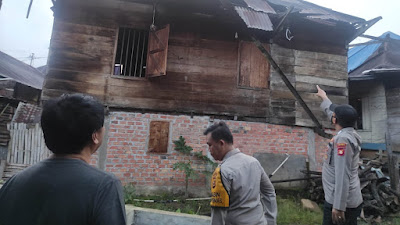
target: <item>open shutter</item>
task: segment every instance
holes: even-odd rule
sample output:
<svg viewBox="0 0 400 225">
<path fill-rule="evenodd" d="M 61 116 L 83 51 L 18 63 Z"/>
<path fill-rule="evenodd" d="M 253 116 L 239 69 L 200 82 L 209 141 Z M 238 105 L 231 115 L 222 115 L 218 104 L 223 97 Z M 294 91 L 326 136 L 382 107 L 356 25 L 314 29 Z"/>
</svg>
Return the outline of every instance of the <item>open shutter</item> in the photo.
<svg viewBox="0 0 400 225">
<path fill-rule="evenodd" d="M 165 28 L 160 29 L 156 31 L 150 31 L 149 35 L 148 46 L 147 62 L 146 69 L 146 77 L 151 77 L 164 76 L 166 75 L 167 63 L 168 43 L 170 27 L 168 23 Z"/>
</svg>

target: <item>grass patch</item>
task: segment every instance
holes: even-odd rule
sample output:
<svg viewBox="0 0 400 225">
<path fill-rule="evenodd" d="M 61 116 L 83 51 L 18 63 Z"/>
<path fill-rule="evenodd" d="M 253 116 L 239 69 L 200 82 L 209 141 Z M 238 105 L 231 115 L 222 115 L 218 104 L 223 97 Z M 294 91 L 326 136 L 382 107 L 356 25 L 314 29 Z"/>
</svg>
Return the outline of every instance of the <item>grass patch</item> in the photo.
<svg viewBox="0 0 400 225">
<path fill-rule="evenodd" d="M 282 225 L 318 225 L 322 224 L 322 218 L 323 216 L 322 211 L 319 213 L 309 211 L 302 208 L 301 204 L 299 199 L 291 198 L 282 198 L 279 196 L 277 196 L 278 212 L 277 224 Z"/>
<path fill-rule="evenodd" d="M 210 216 L 211 213 L 210 200 L 194 201 L 185 201 L 182 195 L 176 196 L 178 195 L 165 194 L 154 196 L 139 196 L 135 195 L 135 188 L 131 185 L 124 186 L 125 196 L 125 203 L 139 207 L 157 209 L 167 211 L 191 214 Z M 322 224 L 323 215 L 322 210 L 322 206 L 320 206 L 321 212 L 319 213 L 306 210 L 301 207 L 300 199 L 305 195 L 300 190 L 277 190 L 277 195 L 278 213 L 277 224 L 282 225 L 318 225 Z M 400 225 L 400 215 L 391 215 L 393 216 L 388 216 L 382 219 L 383 221 L 378 225 Z M 363 221 L 359 221 L 358 225 L 367 225 L 371 224 L 374 225 L 379 223 L 367 223 Z M 135 201 L 135 199 L 150 200 L 156 200 L 156 202 L 145 202 Z M 178 200 L 178 202 L 173 202 L 170 200 Z"/>
</svg>

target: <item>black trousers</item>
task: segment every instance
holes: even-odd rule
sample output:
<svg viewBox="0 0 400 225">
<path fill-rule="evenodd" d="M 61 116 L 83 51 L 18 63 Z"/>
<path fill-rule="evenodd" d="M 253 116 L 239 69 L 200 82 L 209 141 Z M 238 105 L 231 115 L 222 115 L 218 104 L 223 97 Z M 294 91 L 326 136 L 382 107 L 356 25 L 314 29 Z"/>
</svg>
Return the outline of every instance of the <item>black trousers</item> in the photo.
<svg viewBox="0 0 400 225">
<path fill-rule="evenodd" d="M 362 204 L 356 208 L 346 208 L 345 217 L 345 223 L 341 224 L 342 225 L 357 225 L 357 218 L 361 213 L 362 208 Z M 332 218 L 332 205 L 325 201 L 324 205 L 323 224 L 321 225 L 333 225 Z"/>
</svg>

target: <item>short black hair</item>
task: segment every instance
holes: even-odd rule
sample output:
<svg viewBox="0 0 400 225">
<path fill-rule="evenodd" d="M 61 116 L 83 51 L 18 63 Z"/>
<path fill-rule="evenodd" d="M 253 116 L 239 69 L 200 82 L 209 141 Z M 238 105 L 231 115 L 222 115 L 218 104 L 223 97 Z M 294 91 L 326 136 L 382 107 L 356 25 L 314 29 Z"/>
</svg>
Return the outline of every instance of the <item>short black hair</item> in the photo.
<svg viewBox="0 0 400 225">
<path fill-rule="evenodd" d="M 335 113 L 335 116 L 338 124 L 343 128 L 351 127 L 355 127 L 357 119 L 358 119 L 358 114 L 356 110 L 351 105 L 345 104 L 341 105 L 331 104 L 330 109 L 332 111 Z"/>
<path fill-rule="evenodd" d="M 44 105 L 41 117 L 41 124 L 43 131 L 45 142 L 50 151 L 51 151 L 55 154 L 79 154 L 83 149 L 87 145 L 92 141 L 92 134 L 102 128 L 104 124 L 104 118 L 105 114 L 103 105 L 91 96 L 80 94 L 65 94 L 58 98 L 48 100 Z"/>
<path fill-rule="evenodd" d="M 216 123 L 209 127 L 204 131 L 204 135 L 211 133 L 211 137 L 212 137 L 214 141 L 218 141 L 222 139 L 223 140 L 229 144 L 233 144 L 233 137 L 231 132 L 225 122 L 221 121 L 218 123 Z"/>
</svg>

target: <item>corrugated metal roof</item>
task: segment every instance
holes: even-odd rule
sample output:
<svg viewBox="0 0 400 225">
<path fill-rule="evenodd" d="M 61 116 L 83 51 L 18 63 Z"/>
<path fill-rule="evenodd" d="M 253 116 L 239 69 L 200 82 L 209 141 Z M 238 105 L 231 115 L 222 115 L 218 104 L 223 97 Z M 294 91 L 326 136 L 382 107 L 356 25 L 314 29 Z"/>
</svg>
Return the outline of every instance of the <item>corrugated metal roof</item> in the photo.
<svg viewBox="0 0 400 225">
<path fill-rule="evenodd" d="M 261 30 L 268 31 L 272 31 L 273 29 L 273 25 L 268 15 L 268 14 L 261 12 L 255 11 L 248 8 L 240 7 L 235 5 L 235 9 L 238 14 L 242 19 L 244 21 L 248 28 L 260 29 Z"/>
<path fill-rule="evenodd" d="M 245 3 L 251 8 L 256 11 L 258 11 L 266 13 L 271 13 L 275 14 L 276 13 L 274 9 L 266 2 L 268 1 L 262 0 L 244 0 Z"/>
<path fill-rule="evenodd" d="M 348 55 L 348 72 L 350 72 L 354 70 L 364 63 L 365 61 L 373 55 L 382 44 L 383 43 L 379 43 L 375 44 L 369 44 L 357 46 L 350 49 L 349 48 Z M 385 35 L 389 35 L 389 37 L 393 39 L 400 40 L 400 36 L 391 32 L 386 32 L 379 37 L 384 38 L 387 36 Z"/>
<path fill-rule="evenodd" d="M 34 68 L 0 51 L 0 76 L 11 78 L 18 82 L 37 89 L 42 89 L 44 79 L 44 75 Z"/>
<path fill-rule="evenodd" d="M 365 20 L 360 18 L 349 15 L 335 11 L 331 9 L 320 6 L 306 1 L 300 0 L 268 0 L 268 2 L 273 4 L 278 5 L 284 6 L 288 8 L 292 6 L 295 7 L 293 11 L 297 11 L 301 14 L 305 14 L 306 17 L 314 19 L 328 20 L 341 21 L 341 22 L 354 23 L 365 22 Z"/>
</svg>

